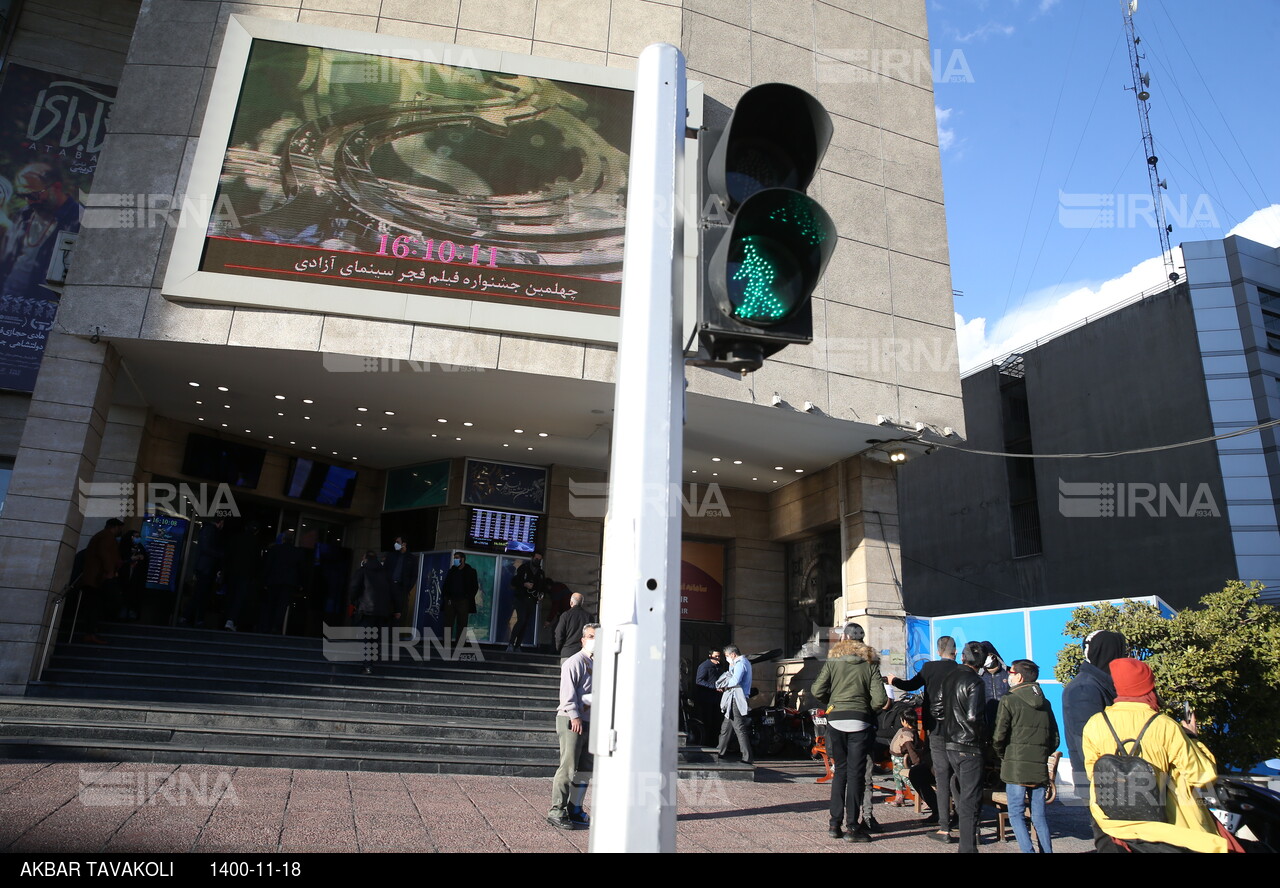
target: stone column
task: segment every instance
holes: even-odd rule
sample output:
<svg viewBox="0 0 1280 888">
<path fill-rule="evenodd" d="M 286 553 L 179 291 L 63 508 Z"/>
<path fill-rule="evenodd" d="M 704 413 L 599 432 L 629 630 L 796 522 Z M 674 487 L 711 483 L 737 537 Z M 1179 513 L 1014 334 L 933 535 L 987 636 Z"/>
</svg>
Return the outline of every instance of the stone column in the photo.
<svg viewBox="0 0 1280 888">
<path fill-rule="evenodd" d="M 906 643 L 896 474 L 892 466 L 864 457 L 856 457 L 844 462 L 844 486 L 842 528 L 844 551 L 844 599 L 837 604 L 836 626 L 851 620 L 861 624 L 867 632 L 867 642 L 878 650 L 891 652 L 881 668 L 885 672 L 904 663 Z"/>
<path fill-rule="evenodd" d="M 39 670 L 53 610 L 54 593 L 67 583 L 85 520 L 79 507 L 79 482 L 95 477 L 120 357 L 107 343 L 98 343 L 58 333 L 50 333 L 17 456 L 0 528 L 0 694 L 20 694 Z"/>
</svg>

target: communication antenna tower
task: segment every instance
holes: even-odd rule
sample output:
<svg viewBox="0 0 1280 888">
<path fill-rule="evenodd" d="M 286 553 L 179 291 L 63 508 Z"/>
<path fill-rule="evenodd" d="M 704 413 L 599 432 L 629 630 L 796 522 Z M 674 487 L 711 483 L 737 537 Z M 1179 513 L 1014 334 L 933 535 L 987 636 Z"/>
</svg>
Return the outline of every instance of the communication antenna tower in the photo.
<svg viewBox="0 0 1280 888">
<path fill-rule="evenodd" d="M 1180 276 L 1174 267 L 1169 236 L 1173 227 L 1167 223 L 1164 204 L 1161 192 L 1167 189 L 1167 183 L 1159 177 L 1158 164 L 1149 118 L 1150 76 L 1142 71 L 1141 62 L 1145 57 L 1137 51 L 1142 39 L 1135 34 L 1133 18 L 1138 6 L 1138 0 L 1122 0 L 1122 8 L 1127 38 L 1132 80 L 1132 86 L 1124 89 L 1132 89 L 1135 93 L 1142 133 L 1150 189 L 1153 201 L 1163 260 L 1171 283 L 1177 283 Z"/>
</svg>

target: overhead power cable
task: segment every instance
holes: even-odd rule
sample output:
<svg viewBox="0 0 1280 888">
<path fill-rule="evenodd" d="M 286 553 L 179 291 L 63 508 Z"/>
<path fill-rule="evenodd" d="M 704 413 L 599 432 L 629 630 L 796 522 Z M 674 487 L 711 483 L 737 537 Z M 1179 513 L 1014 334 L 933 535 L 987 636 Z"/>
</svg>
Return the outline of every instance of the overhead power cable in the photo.
<svg viewBox="0 0 1280 888">
<path fill-rule="evenodd" d="M 1188 441 L 1131 450 L 1089 453 L 1032 454 L 977 450 L 935 441 L 924 441 L 917 438 L 899 439 L 905 441 L 917 441 L 925 444 L 972 454 L 1008 458 L 1039 459 L 1099 459 L 1142 454 L 1188 447 L 1244 435 L 1280 425 L 1280 419 L 1278 419 L 1240 430 Z"/>
</svg>

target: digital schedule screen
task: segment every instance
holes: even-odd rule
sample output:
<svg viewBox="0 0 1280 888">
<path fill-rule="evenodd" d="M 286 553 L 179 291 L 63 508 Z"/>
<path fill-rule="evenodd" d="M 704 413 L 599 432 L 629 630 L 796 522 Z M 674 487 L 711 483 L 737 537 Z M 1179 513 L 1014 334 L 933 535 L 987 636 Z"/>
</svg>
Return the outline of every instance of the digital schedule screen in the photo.
<svg viewBox="0 0 1280 888">
<path fill-rule="evenodd" d="M 633 93 L 623 89 L 256 38 L 250 48 L 197 270 L 221 274 L 618 316 Z"/>
<path fill-rule="evenodd" d="M 530 553 L 536 550 L 540 520 L 539 515 L 478 508 L 473 508 L 468 522 L 467 547 L 471 549 Z"/>
</svg>

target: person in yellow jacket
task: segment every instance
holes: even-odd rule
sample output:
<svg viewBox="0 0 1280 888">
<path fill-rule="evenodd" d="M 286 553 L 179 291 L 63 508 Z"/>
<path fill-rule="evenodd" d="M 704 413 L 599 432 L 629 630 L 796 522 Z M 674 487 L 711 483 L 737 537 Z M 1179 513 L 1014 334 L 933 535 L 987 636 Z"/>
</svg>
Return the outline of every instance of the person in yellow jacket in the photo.
<svg viewBox="0 0 1280 888">
<path fill-rule="evenodd" d="M 1160 712 L 1156 698 L 1153 674 L 1145 662 L 1129 658 L 1112 660 L 1110 667 L 1116 690 L 1115 703 L 1093 717 L 1085 725 L 1082 742 L 1085 768 L 1091 782 L 1090 808 L 1099 828 L 1111 837 L 1129 843 L 1132 850 L 1145 850 L 1140 843 L 1158 843 L 1176 848 L 1153 848 L 1149 850 L 1185 850 L 1203 853 L 1224 853 L 1229 850 L 1227 841 L 1219 833 L 1216 820 L 1193 790 L 1213 784 L 1216 779 L 1216 763 L 1210 752 L 1188 731 L 1194 731 L 1194 722 L 1182 725 Z M 1141 740 L 1141 757 L 1171 779 L 1165 802 L 1168 822 L 1112 820 L 1099 808 L 1093 775 L 1094 767 L 1100 756 L 1116 753 L 1116 741 L 1108 722 L 1122 741 L 1134 739 L 1150 721 Z"/>
</svg>

